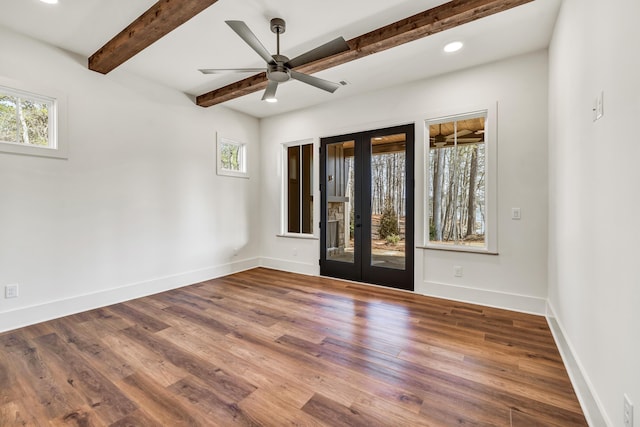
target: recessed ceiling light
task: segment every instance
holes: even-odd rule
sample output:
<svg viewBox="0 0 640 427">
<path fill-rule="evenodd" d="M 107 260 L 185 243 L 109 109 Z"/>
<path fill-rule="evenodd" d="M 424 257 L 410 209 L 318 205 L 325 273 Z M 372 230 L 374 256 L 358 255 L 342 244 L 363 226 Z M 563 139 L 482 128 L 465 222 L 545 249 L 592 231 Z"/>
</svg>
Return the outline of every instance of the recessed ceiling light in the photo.
<svg viewBox="0 0 640 427">
<path fill-rule="evenodd" d="M 455 52 L 459 50 L 463 47 L 463 43 L 460 41 L 454 41 L 444 46 L 443 50 L 447 53 L 451 53 Z"/>
<path fill-rule="evenodd" d="M 265 98 L 265 101 L 271 103 L 276 103 L 278 102 L 277 98 L 273 97 L 271 98 Z"/>
<path fill-rule="evenodd" d="M 40 0 L 41 2 L 49 4 L 57 4 L 58 2 L 58 0 Z"/>
</svg>

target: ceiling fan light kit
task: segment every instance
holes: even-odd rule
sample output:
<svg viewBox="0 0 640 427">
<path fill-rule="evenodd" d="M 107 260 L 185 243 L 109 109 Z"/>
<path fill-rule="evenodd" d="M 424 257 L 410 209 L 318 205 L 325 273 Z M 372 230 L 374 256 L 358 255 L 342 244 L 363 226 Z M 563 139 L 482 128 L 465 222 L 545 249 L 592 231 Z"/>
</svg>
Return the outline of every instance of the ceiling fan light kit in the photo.
<svg viewBox="0 0 640 427">
<path fill-rule="evenodd" d="M 286 22 L 280 18 L 273 18 L 270 22 L 271 31 L 275 33 L 277 38 L 277 53 L 272 55 L 243 21 L 225 21 L 245 42 L 266 61 L 266 70 L 262 68 L 214 69 L 199 69 L 204 74 L 212 74 L 234 72 L 259 72 L 266 71 L 268 82 L 262 100 L 269 102 L 277 102 L 276 93 L 278 84 L 294 79 L 331 93 L 335 92 L 342 84 L 336 83 L 307 74 L 295 71 L 294 68 L 349 50 L 349 46 L 343 38 L 339 37 L 290 60 L 287 56 L 280 54 L 280 35 L 286 31 Z"/>
</svg>

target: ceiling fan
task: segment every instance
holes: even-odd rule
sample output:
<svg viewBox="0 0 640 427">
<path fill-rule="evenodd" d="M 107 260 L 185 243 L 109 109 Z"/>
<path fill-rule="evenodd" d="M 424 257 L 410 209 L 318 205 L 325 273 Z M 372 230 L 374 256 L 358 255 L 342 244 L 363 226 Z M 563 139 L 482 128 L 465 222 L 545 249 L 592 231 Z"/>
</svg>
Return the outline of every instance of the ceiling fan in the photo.
<svg viewBox="0 0 640 427">
<path fill-rule="evenodd" d="M 467 129 L 462 129 L 452 134 L 448 135 L 442 135 L 442 124 L 439 124 L 439 133 L 430 138 L 430 140 L 435 147 L 439 148 L 456 143 L 470 143 L 479 142 L 483 140 L 483 134 L 479 131 L 474 132 L 474 131 Z M 472 136 L 466 137 L 468 135 Z"/>
<path fill-rule="evenodd" d="M 350 49 L 343 37 L 339 37 L 292 59 L 280 54 L 280 35 L 284 33 L 286 29 L 285 21 L 279 17 L 270 20 L 271 31 L 277 35 L 277 53 L 272 55 L 243 21 L 225 21 L 249 46 L 267 62 L 266 71 L 268 83 L 262 99 L 269 102 L 277 102 L 275 95 L 278 85 L 291 79 L 300 81 L 331 93 L 335 92 L 339 88 L 340 84 L 296 71 L 292 69 L 348 50 Z M 235 69 L 199 69 L 204 74 L 211 74 L 235 72 L 247 72 L 252 73 L 265 71 L 265 68 L 237 68 Z"/>
</svg>

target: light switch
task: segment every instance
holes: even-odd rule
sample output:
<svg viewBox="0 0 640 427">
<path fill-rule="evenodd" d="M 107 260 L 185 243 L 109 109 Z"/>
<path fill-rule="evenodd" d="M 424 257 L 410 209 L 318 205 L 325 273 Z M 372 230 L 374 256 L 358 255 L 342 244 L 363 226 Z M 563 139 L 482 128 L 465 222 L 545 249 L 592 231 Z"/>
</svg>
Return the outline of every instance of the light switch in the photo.
<svg viewBox="0 0 640 427">
<path fill-rule="evenodd" d="M 602 90 L 599 95 L 595 98 L 593 106 L 593 120 L 594 122 L 598 120 L 603 117 L 604 112 L 603 101 L 604 93 Z"/>
<path fill-rule="evenodd" d="M 520 220 L 521 218 L 521 209 L 519 208 L 512 208 L 512 219 L 515 220 Z"/>
<path fill-rule="evenodd" d="M 603 90 L 598 97 L 597 99 L 596 106 L 596 120 L 598 120 L 603 117 L 604 112 L 603 107 Z"/>
</svg>

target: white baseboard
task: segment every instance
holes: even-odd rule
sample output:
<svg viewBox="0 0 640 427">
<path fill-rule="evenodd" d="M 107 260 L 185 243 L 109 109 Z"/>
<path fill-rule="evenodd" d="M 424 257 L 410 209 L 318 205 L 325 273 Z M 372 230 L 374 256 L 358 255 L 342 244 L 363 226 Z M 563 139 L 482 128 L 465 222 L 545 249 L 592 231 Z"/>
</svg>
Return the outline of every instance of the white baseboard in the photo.
<svg viewBox="0 0 640 427">
<path fill-rule="evenodd" d="M 288 260 L 266 257 L 262 257 L 260 260 L 260 266 L 277 270 L 314 276 L 319 276 L 319 264 L 297 262 Z"/>
<path fill-rule="evenodd" d="M 415 292 L 423 295 L 475 304 L 544 316 L 546 313 L 546 300 L 542 298 L 528 296 L 461 286 L 426 281 L 421 284 L 416 285 Z"/>
<path fill-rule="evenodd" d="M 158 293 L 253 268 L 258 267 L 260 263 L 257 257 L 248 259 L 173 275 L 130 284 L 119 287 L 31 306 L 19 308 L 6 312 L 0 313 L 0 332 L 3 332 L 72 314 Z"/>
<path fill-rule="evenodd" d="M 604 410 L 604 407 L 598 397 L 594 387 L 586 373 L 565 331 L 557 317 L 554 309 L 551 303 L 547 302 L 547 320 L 577 396 L 582 408 L 588 423 L 592 427 L 609 427 L 614 426 Z"/>
</svg>

